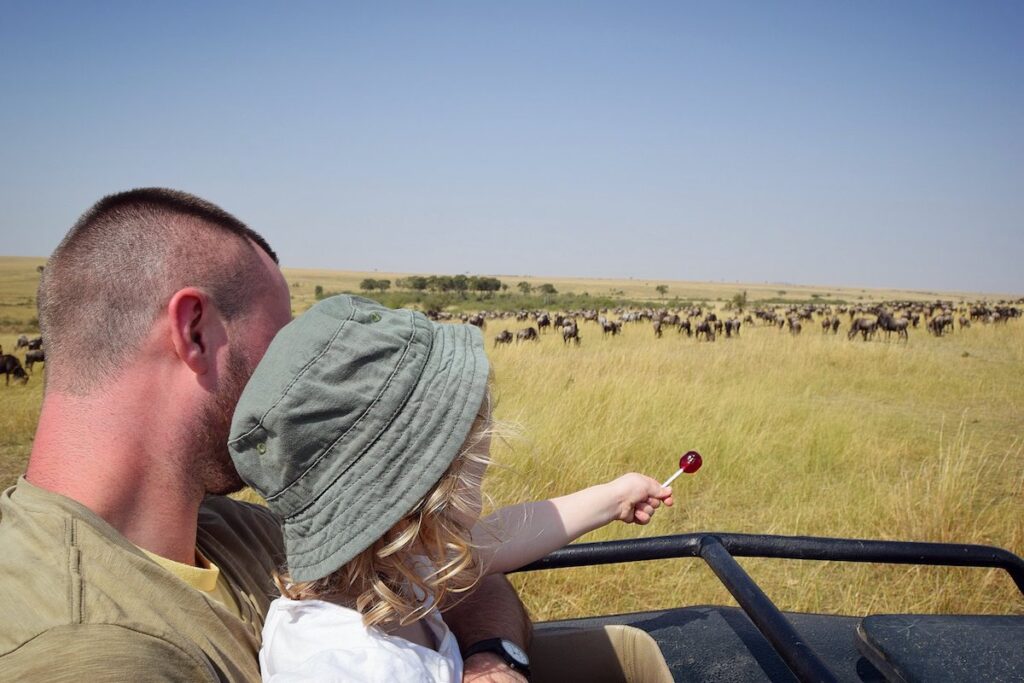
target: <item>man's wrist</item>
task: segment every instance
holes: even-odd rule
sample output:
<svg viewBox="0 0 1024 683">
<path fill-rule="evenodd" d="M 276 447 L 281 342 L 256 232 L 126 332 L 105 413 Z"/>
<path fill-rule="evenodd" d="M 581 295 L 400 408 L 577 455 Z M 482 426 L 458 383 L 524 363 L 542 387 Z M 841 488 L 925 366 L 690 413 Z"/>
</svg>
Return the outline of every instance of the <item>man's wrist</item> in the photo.
<svg viewBox="0 0 1024 683">
<path fill-rule="evenodd" d="M 470 683 L 475 681 L 482 683 L 500 682 L 505 683 L 529 683 L 527 676 L 513 668 L 500 656 L 496 653 L 491 651 L 482 651 L 470 655 L 464 659 L 463 683 Z"/>
</svg>

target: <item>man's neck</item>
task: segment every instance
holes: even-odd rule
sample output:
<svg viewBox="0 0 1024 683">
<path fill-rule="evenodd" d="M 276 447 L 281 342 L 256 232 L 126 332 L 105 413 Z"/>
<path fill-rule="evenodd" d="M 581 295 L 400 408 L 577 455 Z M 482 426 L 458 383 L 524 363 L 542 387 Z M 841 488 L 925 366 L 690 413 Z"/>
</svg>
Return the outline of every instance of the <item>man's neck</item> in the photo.
<svg viewBox="0 0 1024 683">
<path fill-rule="evenodd" d="M 157 555 L 186 564 L 194 564 L 198 510 L 205 492 L 194 481 L 189 455 L 175 452 L 175 444 L 181 443 L 180 435 L 169 433 L 166 426 L 177 421 L 151 419 L 165 406 L 155 405 L 144 397 L 99 400 L 49 392 L 45 397 L 26 477 L 34 485 L 77 501 L 97 514 L 134 544 Z"/>
</svg>

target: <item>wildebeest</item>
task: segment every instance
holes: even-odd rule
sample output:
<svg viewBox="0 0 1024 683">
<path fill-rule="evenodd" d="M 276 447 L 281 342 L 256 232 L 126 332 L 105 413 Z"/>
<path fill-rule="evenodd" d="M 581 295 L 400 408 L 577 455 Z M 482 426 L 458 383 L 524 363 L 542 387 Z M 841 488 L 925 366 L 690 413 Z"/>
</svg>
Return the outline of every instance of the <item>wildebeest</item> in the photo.
<svg viewBox="0 0 1024 683">
<path fill-rule="evenodd" d="M 539 341 L 539 336 L 537 330 L 532 327 L 527 327 L 516 332 L 515 339 L 517 343 L 520 341 Z"/>
<path fill-rule="evenodd" d="M 704 320 L 697 325 L 695 331 L 696 338 L 699 342 L 701 335 L 704 335 L 705 340 L 714 342 L 715 338 L 715 334 L 712 327 L 712 323 L 707 320 Z"/>
<path fill-rule="evenodd" d="M 662 338 L 662 320 L 655 320 L 652 324 L 653 330 L 656 338 Z"/>
<path fill-rule="evenodd" d="M 877 328 L 877 321 L 871 321 L 866 318 L 861 317 L 855 319 L 851 324 L 848 334 L 848 339 L 853 339 L 859 332 L 862 336 L 864 341 L 868 341 L 869 337 L 873 336 Z"/>
<path fill-rule="evenodd" d="M 621 323 L 613 321 L 604 320 L 601 323 L 603 335 L 607 335 L 609 332 L 613 337 L 621 332 Z"/>
<path fill-rule="evenodd" d="M 43 340 L 40 336 L 36 338 L 28 341 L 27 344 L 27 348 L 30 350 L 36 350 L 41 349 Z"/>
<path fill-rule="evenodd" d="M 963 316 L 959 316 L 960 329 L 962 330 L 965 328 L 969 328 L 971 324 L 969 319 Z"/>
<path fill-rule="evenodd" d="M 551 321 L 549 316 L 547 313 L 543 313 L 538 315 L 536 320 L 538 329 L 541 333 L 545 329 L 551 327 Z"/>
<path fill-rule="evenodd" d="M 734 334 L 738 336 L 740 331 L 741 321 L 737 318 L 728 319 L 724 324 L 724 330 L 727 338 L 731 337 Z"/>
<path fill-rule="evenodd" d="M 564 323 L 562 327 L 563 344 L 566 344 L 571 338 L 577 346 L 580 344 L 580 339 L 578 331 L 578 327 L 575 320 L 567 319 Z"/>
<path fill-rule="evenodd" d="M 25 358 L 25 367 L 29 373 L 33 373 L 33 365 L 36 363 L 45 363 L 45 351 L 39 348 L 38 350 L 28 351 Z"/>
<path fill-rule="evenodd" d="M 885 311 L 881 311 L 878 315 L 877 323 L 886 333 L 887 340 L 894 331 L 898 333 L 898 339 L 908 340 L 908 334 L 907 329 L 910 323 L 907 318 L 894 319 L 892 315 Z"/>
<path fill-rule="evenodd" d="M 29 343 L 29 339 L 26 335 L 22 334 L 17 338 L 15 349 L 16 351 L 24 347 L 27 347 Z"/>
<path fill-rule="evenodd" d="M 932 318 L 927 325 L 928 329 L 937 337 L 942 335 L 948 327 L 951 332 L 953 329 L 953 319 L 951 315 L 942 315 Z"/>
<path fill-rule="evenodd" d="M 836 317 L 832 319 L 832 324 L 831 322 L 832 330 L 833 334 L 836 334 L 838 330 L 841 323 L 840 319 L 837 315 Z"/>
<path fill-rule="evenodd" d="M 0 356 L 0 372 L 5 373 L 5 386 L 9 386 L 10 378 L 12 374 L 16 380 L 20 380 L 23 384 L 27 383 L 28 377 L 19 360 L 14 355 L 4 355 Z"/>
<path fill-rule="evenodd" d="M 508 330 L 503 330 L 500 334 L 496 335 L 494 339 L 494 345 L 496 346 L 499 344 L 509 344 L 513 341 L 513 337 L 512 333 Z"/>
<path fill-rule="evenodd" d="M 692 336 L 693 332 L 692 330 L 691 321 L 688 319 L 679 323 L 678 329 L 679 333 L 685 331 L 688 337 Z"/>
</svg>

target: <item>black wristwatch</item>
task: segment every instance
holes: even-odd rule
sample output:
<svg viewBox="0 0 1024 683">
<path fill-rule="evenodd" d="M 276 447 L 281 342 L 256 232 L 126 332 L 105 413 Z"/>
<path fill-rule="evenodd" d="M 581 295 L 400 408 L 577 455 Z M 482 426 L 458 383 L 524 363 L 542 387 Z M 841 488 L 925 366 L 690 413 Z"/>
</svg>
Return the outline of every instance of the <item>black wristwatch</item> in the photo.
<svg viewBox="0 0 1024 683">
<path fill-rule="evenodd" d="M 508 640 L 500 638 L 493 638 L 480 641 L 467 648 L 463 653 L 463 659 L 467 659 L 471 656 L 483 652 L 493 652 L 503 659 L 512 669 L 523 674 L 528 680 L 530 676 L 529 658 L 522 648 Z"/>
</svg>

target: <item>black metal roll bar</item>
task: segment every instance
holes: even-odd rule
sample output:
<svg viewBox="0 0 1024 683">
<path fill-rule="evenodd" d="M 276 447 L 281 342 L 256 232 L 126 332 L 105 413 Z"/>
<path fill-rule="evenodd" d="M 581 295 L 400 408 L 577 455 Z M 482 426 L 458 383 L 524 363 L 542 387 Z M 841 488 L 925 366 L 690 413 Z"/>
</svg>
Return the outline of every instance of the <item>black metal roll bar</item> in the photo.
<svg viewBox="0 0 1024 683">
<path fill-rule="evenodd" d="M 801 681 L 835 681 L 835 677 L 778 608 L 739 564 L 734 557 L 758 557 L 784 559 L 995 568 L 1006 570 L 1024 597 L 1024 559 L 1001 548 L 978 545 L 867 540 L 817 537 L 781 536 L 705 532 L 699 533 L 570 545 L 517 571 L 527 571 L 700 556 L 705 561 L 786 664 Z"/>
</svg>

